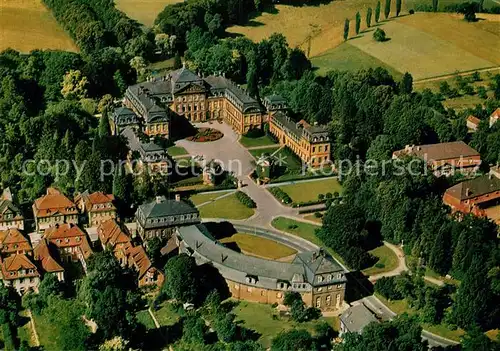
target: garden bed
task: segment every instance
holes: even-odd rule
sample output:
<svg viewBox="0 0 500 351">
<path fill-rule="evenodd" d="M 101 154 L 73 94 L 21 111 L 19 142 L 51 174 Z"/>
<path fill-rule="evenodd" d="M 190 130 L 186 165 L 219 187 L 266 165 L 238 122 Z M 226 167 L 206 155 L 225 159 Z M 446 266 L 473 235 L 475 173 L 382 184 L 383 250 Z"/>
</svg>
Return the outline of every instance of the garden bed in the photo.
<svg viewBox="0 0 500 351">
<path fill-rule="evenodd" d="M 212 128 L 199 128 L 197 132 L 194 136 L 187 137 L 186 140 L 194 142 L 210 142 L 218 140 L 222 138 L 224 134 L 220 131 Z"/>
</svg>

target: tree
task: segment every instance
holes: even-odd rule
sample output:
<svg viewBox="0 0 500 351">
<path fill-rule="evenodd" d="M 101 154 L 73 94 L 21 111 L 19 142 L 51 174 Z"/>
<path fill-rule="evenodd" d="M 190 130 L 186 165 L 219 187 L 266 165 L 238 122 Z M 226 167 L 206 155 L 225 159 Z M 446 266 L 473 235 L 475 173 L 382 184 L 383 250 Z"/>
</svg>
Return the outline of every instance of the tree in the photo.
<svg viewBox="0 0 500 351">
<path fill-rule="evenodd" d="M 366 18 L 366 24 L 368 28 L 371 26 L 372 13 L 372 9 L 370 6 L 367 11 Z"/>
<path fill-rule="evenodd" d="M 135 70 L 138 76 L 142 76 L 146 71 L 146 63 L 143 57 L 139 56 L 136 56 L 132 58 L 129 63 L 131 67 Z"/>
<path fill-rule="evenodd" d="M 116 198 L 120 201 L 127 203 L 129 199 L 128 182 L 127 176 L 123 167 L 117 167 L 114 174 L 113 179 L 113 185 L 112 192 Z"/>
<path fill-rule="evenodd" d="M 374 33 L 373 35 L 373 39 L 378 42 L 383 42 L 387 40 L 385 31 L 379 28 L 377 28 Z"/>
<path fill-rule="evenodd" d="M 391 9 L 391 0 L 385 0 L 384 15 L 385 19 L 388 19 Z"/>
<path fill-rule="evenodd" d="M 359 34 L 361 23 L 361 16 L 359 12 L 359 10 L 356 14 L 355 19 L 355 28 L 356 34 Z"/>
<path fill-rule="evenodd" d="M 383 277 L 376 281 L 374 289 L 378 293 L 390 300 L 399 300 L 403 298 L 401 292 L 397 288 L 396 283 L 397 277 Z"/>
<path fill-rule="evenodd" d="M 381 9 L 381 5 L 380 1 L 378 1 L 375 9 L 375 22 L 378 23 L 380 18 Z"/>
<path fill-rule="evenodd" d="M 476 92 L 481 99 L 486 99 L 488 98 L 487 93 L 487 91 L 485 87 L 483 86 L 479 86 L 476 88 Z"/>
<path fill-rule="evenodd" d="M 461 346 L 463 351 L 496 351 L 500 350 L 500 345 L 496 342 L 487 337 L 481 330 L 479 327 L 475 326 L 462 338 L 461 342 Z"/>
<path fill-rule="evenodd" d="M 191 313 L 182 320 L 183 330 L 182 335 L 182 339 L 186 342 L 190 344 L 199 345 L 204 345 L 205 341 L 205 335 L 207 331 L 207 328 L 204 321 L 200 316 L 195 313 Z"/>
<path fill-rule="evenodd" d="M 343 38 L 344 36 L 344 41 L 347 41 L 349 33 L 349 20 L 347 19 L 345 19 L 344 27 L 344 31 Z"/>
<path fill-rule="evenodd" d="M 462 14 L 464 15 L 464 19 L 468 22 L 473 22 L 477 20 L 476 17 L 476 13 L 478 9 L 478 3 L 472 2 L 467 2 L 461 4 L 457 6 L 457 12 Z"/>
<path fill-rule="evenodd" d="M 99 113 L 103 114 L 111 111 L 113 103 L 113 97 L 109 94 L 105 94 L 100 100 L 97 109 Z"/>
<path fill-rule="evenodd" d="M 313 338 L 309 332 L 303 329 L 297 330 L 293 329 L 291 330 L 282 332 L 273 338 L 271 346 L 271 351 L 287 351 L 291 350 L 298 351 L 309 351 L 316 350 L 316 346 Z"/>
<path fill-rule="evenodd" d="M 194 258 L 185 254 L 182 254 L 169 259 L 165 267 L 165 274 L 168 278 L 165 282 L 163 288 L 167 294 L 167 295 L 184 303 L 187 302 L 193 303 L 197 301 L 201 290 L 200 283 L 198 279 L 197 266 Z"/>
<path fill-rule="evenodd" d="M 80 70 L 71 70 L 65 74 L 63 79 L 61 93 L 65 99 L 69 99 L 78 100 L 85 98 L 87 94 L 87 86 L 88 82 L 87 77 L 83 76 Z"/>
<path fill-rule="evenodd" d="M 107 111 L 106 112 L 102 114 L 99 120 L 99 137 L 103 138 L 107 137 L 111 135 L 110 124 Z"/>
<path fill-rule="evenodd" d="M 161 250 L 165 244 L 163 240 L 158 237 L 154 237 L 154 238 L 148 240 L 147 243 L 147 250 L 148 256 L 151 260 L 152 264 L 155 265 L 159 263 L 161 259 Z"/>
<path fill-rule="evenodd" d="M 400 91 L 405 94 L 411 94 L 411 93 L 413 89 L 413 79 L 411 74 L 407 72 L 403 75 L 403 77 L 400 84 Z"/>
<path fill-rule="evenodd" d="M 181 57 L 179 53 L 180 52 L 176 52 L 175 56 L 174 57 L 174 63 L 173 67 L 174 69 L 178 69 L 182 67 L 182 62 Z"/>
<path fill-rule="evenodd" d="M 396 0 L 396 17 L 398 17 L 401 11 L 402 4 L 402 0 Z"/>
<path fill-rule="evenodd" d="M 433 12 L 437 12 L 438 10 L 438 1 L 440 0 L 432 0 L 432 6 Z"/>
<path fill-rule="evenodd" d="M 223 341 L 227 343 L 235 341 L 238 335 L 238 326 L 234 323 L 235 316 L 230 313 L 228 314 L 222 314 L 215 318 L 212 325 L 217 334 L 219 340 Z"/>
</svg>

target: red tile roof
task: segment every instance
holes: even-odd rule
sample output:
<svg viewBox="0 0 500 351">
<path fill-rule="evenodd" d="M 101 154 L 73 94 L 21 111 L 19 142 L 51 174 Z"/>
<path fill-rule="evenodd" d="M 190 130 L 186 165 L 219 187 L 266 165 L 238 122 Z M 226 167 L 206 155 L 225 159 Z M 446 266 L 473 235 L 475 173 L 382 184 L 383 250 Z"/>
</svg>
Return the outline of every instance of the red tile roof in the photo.
<svg viewBox="0 0 500 351">
<path fill-rule="evenodd" d="M 111 245 L 114 248 L 118 244 L 124 244 L 130 242 L 130 238 L 126 229 L 122 227 L 113 219 L 109 219 L 98 226 L 97 231 L 100 240 L 103 246 Z"/>
<path fill-rule="evenodd" d="M 467 121 L 468 121 L 476 125 L 478 125 L 479 124 L 481 120 L 478 118 L 472 115 L 470 115 L 467 117 Z"/>
<path fill-rule="evenodd" d="M 84 257 L 88 258 L 92 252 L 86 234 L 77 226 L 73 224 L 64 223 L 66 224 L 57 225 L 53 227 L 48 228 L 44 233 L 43 237 L 53 243 L 58 247 L 72 247 L 79 246 L 82 250 Z"/>
<path fill-rule="evenodd" d="M 75 202 L 83 201 L 84 206 L 86 211 L 90 211 L 94 212 L 105 211 L 116 210 L 116 207 L 112 204 L 115 199 L 114 195 L 110 194 L 106 194 L 102 192 L 95 192 L 89 195 L 87 192 L 80 194 L 75 198 Z M 93 208 L 94 205 L 106 205 L 102 208 Z"/>
<path fill-rule="evenodd" d="M 50 273 L 53 272 L 60 272 L 64 271 L 63 267 L 54 259 L 50 251 L 49 244 L 46 239 L 42 239 L 34 249 L 34 256 L 35 260 L 39 261 L 43 270 Z"/>
<path fill-rule="evenodd" d="M 40 275 L 36 267 L 25 254 L 16 254 L 6 258 L 1 265 L 3 279 L 16 279 L 26 277 L 34 277 Z M 11 273 L 16 273 L 20 270 L 26 270 L 25 274 L 20 276 L 17 274 L 12 275 Z M 29 273 L 29 270 L 32 270 L 32 273 Z"/>
<path fill-rule="evenodd" d="M 144 246 L 137 246 L 132 248 L 130 252 L 130 259 L 136 270 L 138 271 L 139 275 L 139 279 L 141 279 L 146 272 L 152 267 L 151 262 L 148 257 L 143 247 Z"/>
<path fill-rule="evenodd" d="M 17 228 L 12 228 L 5 231 L 0 231 L 0 250 L 3 252 L 10 252 L 23 251 L 21 250 L 27 251 L 31 251 L 32 249 L 31 245 L 29 241 Z"/>
<path fill-rule="evenodd" d="M 40 198 L 36 199 L 33 205 L 33 212 L 36 217 L 47 217 L 52 216 L 57 213 L 60 213 L 64 215 L 79 214 L 75 204 L 60 192 L 56 189 L 52 188 L 48 188 L 46 195 Z"/>
</svg>

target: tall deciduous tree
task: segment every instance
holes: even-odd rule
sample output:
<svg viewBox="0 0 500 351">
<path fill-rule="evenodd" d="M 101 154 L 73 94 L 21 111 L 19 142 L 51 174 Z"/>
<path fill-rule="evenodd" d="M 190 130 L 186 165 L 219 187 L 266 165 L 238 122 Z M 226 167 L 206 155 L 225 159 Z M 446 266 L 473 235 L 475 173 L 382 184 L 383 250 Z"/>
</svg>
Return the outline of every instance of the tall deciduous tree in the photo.
<svg viewBox="0 0 500 351">
<path fill-rule="evenodd" d="M 355 18 L 355 30 L 356 34 L 359 34 L 361 23 L 361 16 L 359 12 L 357 12 Z"/>
<path fill-rule="evenodd" d="M 381 7 L 381 3 L 382 2 L 378 1 L 375 9 L 375 22 L 378 23 L 380 19 Z"/>
<path fill-rule="evenodd" d="M 391 8 L 391 0 L 385 0 L 384 15 L 385 19 L 388 19 L 390 14 Z"/>
<path fill-rule="evenodd" d="M 163 288 L 167 295 L 182 302 L 196 302 L 197 299 L 201 290 L 200 283 L 197 272 L 197 266 L 194 258 L 182 253 L 181 255 L 169 259 L 165 267 L 165 273 L 168 278 L 166 280 Z"/>
<path fill-rule="evenodd" d="M 398 17 L 401 11 L 402 5 L 402 0 L 396 0 L 396 17 Z"/>
<path fill-rule="evenodd" d="M 400 83 L 400 91 L 405 94 L 410 94 L 413 90 L 413 78 L 411 74 L 407 72 L 403 75 L 403 77 Z"/>
<path fill-rule="evenodd" d="M 371 27 L 372 12 L 372 8 L 370 6 L 367 11 L 366 18 L 366 23 L 367 27 Z"/>
<path fill-rule="evenodd" d="M 433 12 L 437 12 L 439 3 L 439 0 L 432 0 L 432 6 Z"/>
<path fill-rule="evenodd" d="M 103 138 L 111 135 L 110 125 L 107 111 L 103 111 L 105 112 L 101 115 L 99 122 L 99 137 Z"/>
<path fill-rule="evenodd" d="M 349 33 L 349 23 L 350 23 L 349 19 L 345 19 L 344 27 L 343 38 L 344 36 L 344 41 L 347 41 Z"/>
</svg>

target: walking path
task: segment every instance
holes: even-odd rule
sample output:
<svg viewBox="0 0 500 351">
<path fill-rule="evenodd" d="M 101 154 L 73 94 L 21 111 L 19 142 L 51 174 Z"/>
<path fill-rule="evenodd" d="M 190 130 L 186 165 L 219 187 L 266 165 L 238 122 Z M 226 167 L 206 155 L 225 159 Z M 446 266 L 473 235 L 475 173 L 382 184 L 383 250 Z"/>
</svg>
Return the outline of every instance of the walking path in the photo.
<svg viewBox="0 0 500 351">
<path fill-rule="evenodd" d="M 35 326 L 35 322 L 33 317 L 32 312 L 29 308 L 28 310 L 28 314 L 30 319 L 30 323 L 33 331 L 34 345 L 34 346 L 39 347 L 40 345 L 40 343 L 38 333 Z"/>
<path fill-rule="evenodd" d="M 394 252 L 398 259 L 398 266 L 394 269 L 390 271 L 378 274 L 372 275 L 369 278 L 370 282 L 375 283 L 379 279 L 383 277 L 391 277 L 400 275 L 404 272 L 409 270 L 406 264 L 405 255 L 401 247 L 384 241 L 384 245 L 390 249 Z"/>
<path fill-rule="evenodd" d="M 160 325 L 158 321 L 153 313 L 151 309 L 151 306 L 150 308 L 149 306 L 148 311 L 157 329 L 161 328 L 160 327 Z"/>
<path fill-rule="evenodd" d="M 233 195 L 235 192 L 236 194 L 236 190 L 232 191 L 228 192 L 230 193 L 224 194 L 216 198 L 205 202 L 197 205 L 196 207 L 199 208 L 206 205 L 223 198 Z"/>
<path fill-rule="evenodd" d="M 278 144 L 271 144 L 269 145 L 265 145 L 250 147 L 247 148 L 247 150 L 255 150 L 264 149 L 277 148 L 281 146 Z"/>
</svg>

